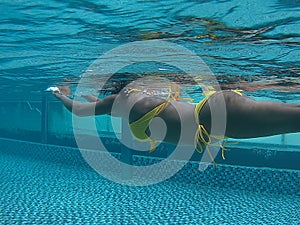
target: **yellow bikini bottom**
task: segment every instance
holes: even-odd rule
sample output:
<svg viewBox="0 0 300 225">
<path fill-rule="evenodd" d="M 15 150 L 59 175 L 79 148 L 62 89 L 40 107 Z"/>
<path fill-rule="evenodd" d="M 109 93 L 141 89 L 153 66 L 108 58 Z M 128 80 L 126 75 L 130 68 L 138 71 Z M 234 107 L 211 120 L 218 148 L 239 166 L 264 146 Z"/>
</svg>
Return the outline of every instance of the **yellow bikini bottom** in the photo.
<svg viewBox="0 0 300 225">
<path fill-rule="evenodd" d="M 225 152 L 226 148 L 225 148 L 227 141 L 228 137 L 222 136 L 210 135 L 205 128 L 204 125 L 201 124 L 199 120 L 199 116 L 200 112 L 205 104 L 211 96 L 218 92 L 214 91 L 209 91 L 204 94 L 205 98 L 195 106 L 194 117 L 196 122 L 198 126 L 195 136 L 194 140 L 194 144 L 196 151 L 200 153 L 200 154 L 203 153 L 204 148 L 205 148 L 210 158 L 216 167 L 217 167 L 217 165 L 213 157 L 209 148 L 209 146 L 217 146 L 221 148 L 222 152 L 222 157 L 225 161 Z M 232 90 L 230 91 L 234 92 L 239 95 L 242 96 L 242 94 L 240 90 Z M 225 142 L 222 141 L 225 140 Z"/>
</svg>

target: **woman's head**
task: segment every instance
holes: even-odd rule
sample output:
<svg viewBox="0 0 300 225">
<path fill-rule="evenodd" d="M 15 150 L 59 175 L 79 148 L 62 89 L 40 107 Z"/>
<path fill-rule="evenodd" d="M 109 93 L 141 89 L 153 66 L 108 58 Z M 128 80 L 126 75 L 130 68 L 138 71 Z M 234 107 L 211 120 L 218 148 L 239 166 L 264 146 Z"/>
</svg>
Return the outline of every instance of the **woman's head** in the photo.
<svg viewBox="0 0 300 225">
<path fill-rule="evenodd" d="M 125 73 L 116 73 L 109 78 L 103 86 L 98 92 L 101 94 L 107 95 L 118 94 L 121 90 L 134 81 L 139 77 L 137 74 Z"/>
</svg>

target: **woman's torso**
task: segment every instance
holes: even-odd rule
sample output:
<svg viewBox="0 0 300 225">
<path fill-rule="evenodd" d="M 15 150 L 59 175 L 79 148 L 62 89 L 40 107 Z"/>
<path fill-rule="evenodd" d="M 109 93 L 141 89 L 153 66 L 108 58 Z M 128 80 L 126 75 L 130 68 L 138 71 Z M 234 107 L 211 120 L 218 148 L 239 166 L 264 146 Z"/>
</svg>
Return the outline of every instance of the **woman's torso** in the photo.
<svg viewBox="0 0 300 225">
<path fill-rule="evenodd" d="M 197 126 L 194 116 L 195 105 L 189 103 L 177 101 L 170 99 L 161 112 L 150 122 L 151 138 L 156 137 L 170 143 L 177 144 L 180 138 L 180 144 L 187 145 L 193 145 L 195 132 L 196 132 Z M 133 91 L 130 93 L 125 89 L 118 94 L 112 109 L 112 116 L 119 116 L 131 123 L 139 119 L 156 107 L 164 103 L 167 97 L 163 98 L 150 95 L 140 91 Z"/>
</svg>

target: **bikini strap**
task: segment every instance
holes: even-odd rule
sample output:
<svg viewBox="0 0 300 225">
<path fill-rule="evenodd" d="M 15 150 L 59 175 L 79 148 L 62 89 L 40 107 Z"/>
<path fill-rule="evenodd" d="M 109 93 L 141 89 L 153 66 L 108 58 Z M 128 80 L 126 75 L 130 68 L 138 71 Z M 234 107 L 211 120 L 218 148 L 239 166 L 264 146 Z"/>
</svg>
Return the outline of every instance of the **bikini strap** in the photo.
<svg viewBox="0 0 300 225">
<path fill-rule="evenodd" d="M 228 137 L 222 136 L 210 135 L 205 128 L 204 125 L 200 124 L 199 117 L 200 112 L 204 105 L 212 95 L 216 93 L 216 91 L 209 91 L 204 93 L 205 97 L 201 102 L 196 105 L 194 114 L 196 122 L 198 125 L 194 140 L 194 144 L 197 152 L 201 154 L 204 150 L 202 145 L 206 145 L 206 151 L 208 152 L 209 156 L 217 169 L 218 166 L 213 157 L 209 148 L 209 144 L 211 146 L 217 146 L 221 148 L 222 154 L 222 159 L 225 160 L 225 151 L 229 149 L 225 149 L 228 142 Z M 243 95 L 241 90 L 233 90 L 231 91 L 241 96 Z M 212 139 L 217 141 L 217 143 L 212 143 Z M 231 142 L 231 144 L 237 144 L 237 142 Z M 219 143 L 223 141 L 221 144 Z"/>
</svg>

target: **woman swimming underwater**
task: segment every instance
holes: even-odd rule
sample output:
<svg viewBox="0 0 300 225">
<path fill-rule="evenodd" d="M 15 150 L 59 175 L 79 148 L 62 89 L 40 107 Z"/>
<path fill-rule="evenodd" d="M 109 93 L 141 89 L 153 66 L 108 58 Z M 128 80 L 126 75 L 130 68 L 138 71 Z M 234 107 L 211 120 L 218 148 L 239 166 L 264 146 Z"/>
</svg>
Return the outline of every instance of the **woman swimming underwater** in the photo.
<svg viewBox="0 0 300 225">
<path fill-rule="evenodd" d="M 300 132 L 300 104 L 289 104 L 267 101 L 257 101 L 248 97 L 239 91 L 232 90 L 214 91 L 207 93 L 205 98 L 200 103 L 196 104 L 180 101 L 178 92 L 171 89 L 167 97 L 163 98 L 157 97 L 137 88 L 120 86 L 109 93 L 110 95 L 101 99 L 93 96 L 82 96 L 90 102 L 88 103 L 83 103 L 75 101 L 58 91 L 52 93 L 58 98 L 68 110 L 78 116 L 90 116 L 107 114 L 112 116 L 121 117 L 129 122 L 129 126 L 132 134 L 135 138 L 141 141 L 149 141 L 151 144 L 150 152 L 155 149 L 155 140 L 162 140 L 169 143 L 178 144 L 180 138 L 180 144 L 189 145 L 193 145 L 202 151 L 202 148 L 215 140 L 219 140 L 223 138 L 251 138 L 268 136 L 286 133 Z M 223 130 L 220 122 L 220 127 L 214 126 L 212 134 L 212 128 L 213 120 L 218 121 L 218 119 L 212 117 L 212 111 L 222 106 L 222 102 L 225 107 L 225 114 L 220 109 L 220 118 L 226 119 L 226 126 Z M 157 118 L 162 119 L 167 129 L 164 129 L 158 125 L 151 125 Z"/>
</svg>

